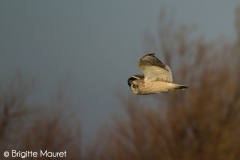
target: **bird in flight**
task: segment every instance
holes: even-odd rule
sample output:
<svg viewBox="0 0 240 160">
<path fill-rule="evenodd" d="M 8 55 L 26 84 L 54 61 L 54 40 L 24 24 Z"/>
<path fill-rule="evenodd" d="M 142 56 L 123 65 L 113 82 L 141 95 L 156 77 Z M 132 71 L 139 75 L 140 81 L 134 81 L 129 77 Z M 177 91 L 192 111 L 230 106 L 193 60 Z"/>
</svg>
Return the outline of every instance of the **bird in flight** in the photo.
<svg viewBox="0 0 240 160">
<path fill-rule="evenodd" d="M 145 74 L 143 75 L 135 75 L 131 76 L 128 80 L 128 84 L 130 87 L 133 93 L 140 95 L 154 94 L 162 92 L 167 92 L 179 89 L 184 89 L 188 88 L 188 86 L 172 83 L 173 79 L 172 77 L 172 73 L 169 67 L 161 62 L 155 55 L 156 54 L 152 53 L 146 55 L 142 57 L 138 63 L 138 68 Z"/>
</svg>

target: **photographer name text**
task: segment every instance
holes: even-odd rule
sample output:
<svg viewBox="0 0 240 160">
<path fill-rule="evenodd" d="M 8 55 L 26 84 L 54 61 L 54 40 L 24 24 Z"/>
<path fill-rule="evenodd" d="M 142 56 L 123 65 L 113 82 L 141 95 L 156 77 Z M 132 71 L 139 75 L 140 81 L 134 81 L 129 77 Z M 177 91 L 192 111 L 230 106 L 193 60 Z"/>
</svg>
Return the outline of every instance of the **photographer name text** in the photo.
<svg viewBox="0 0 240 160">
<path fill-rule="evenodd" d="M 21 158 L 36 157 L 65 157 L 67 156 L 67 152 L 66 151 L 58 152 L 53 152 L 46 150 L 40 150 L 39 152 L 33 151 L 22 151 L 12 150 L 11 152 L 5 151 L 4 154 L 5 157 L 9 157 L 9 156 L 13 158 Z"/>
</svg>

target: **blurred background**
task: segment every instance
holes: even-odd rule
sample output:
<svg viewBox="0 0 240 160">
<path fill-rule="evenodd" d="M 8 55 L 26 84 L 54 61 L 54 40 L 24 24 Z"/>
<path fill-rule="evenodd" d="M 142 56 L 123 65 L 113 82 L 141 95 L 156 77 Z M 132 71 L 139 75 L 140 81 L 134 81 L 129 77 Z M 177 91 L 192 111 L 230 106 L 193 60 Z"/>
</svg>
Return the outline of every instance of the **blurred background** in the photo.
<svg viewBox="0 0 240 160">
<path fill-rule="evenodd" d="M 35 151 L 46 150 L 54 152 L 67 151 L 67 159 L 126 159 L 159 159 L 174 160 L 211 159 L 236 160 L 240 159 L 239 145 L 240 141 L 240 83 L 240 5 L 237 0 L 227 1 L 172 1 L 161 0 L 143 1 L 46 1 L 16 1 L 2 0 L 0 7 L 0 143 L 1 159 L 4 159 L 2 153 L 7 150 Z M 127 80 L 130 76 L 142 73 L 137 67 L 137 63 L 142 56 L 149 53 L 155 53 L 160 60 L 170 66 L 173 72 L 173 78 L 176 83 L 188 85 L 190 89 L 163 94 L 141 96 L 133 94 L 127 84 Z"/>
</svg>

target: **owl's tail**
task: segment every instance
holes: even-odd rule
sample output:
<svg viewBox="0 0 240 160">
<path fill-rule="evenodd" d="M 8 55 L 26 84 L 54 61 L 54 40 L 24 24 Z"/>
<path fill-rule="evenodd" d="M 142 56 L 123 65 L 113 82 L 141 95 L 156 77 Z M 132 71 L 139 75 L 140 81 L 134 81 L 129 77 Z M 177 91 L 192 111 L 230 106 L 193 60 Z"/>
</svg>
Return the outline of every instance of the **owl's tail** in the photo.
<svg viewBox="0 0 240 160">
<path fill-rule="evenodd" d="M 184 85 L 179 85 L 175 88 L 178 89 L 184 90 L 188 88 L 188 86 Z"/>
<path fill-rule="evenodd" d="M 172 83 L 168 83 L 169 89 L 171 90 L 175 90 L 179 89 L 184 90 L 188 88 L 189 87 L 185 85 L 181 85 Z"/>
</svg>

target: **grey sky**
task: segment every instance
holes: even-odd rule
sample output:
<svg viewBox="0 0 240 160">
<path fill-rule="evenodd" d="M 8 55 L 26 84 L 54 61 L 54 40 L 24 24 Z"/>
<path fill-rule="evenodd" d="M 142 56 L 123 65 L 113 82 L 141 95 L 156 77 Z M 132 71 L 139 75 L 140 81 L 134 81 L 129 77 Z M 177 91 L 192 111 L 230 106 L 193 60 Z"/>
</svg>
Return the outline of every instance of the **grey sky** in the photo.
<svg viewBox="0 0 240 160">
<path fill-rule="evenodd" d="M 196 24 L 198 27 L 198 34 L 204 34 L 207 40 L 214 39 L 221 35 L 225 35 L 228 39 L 234 39 L 234 10 L 239 3 L 236 1 L 227 1 L 211 0 L 195 1 L 187 0 L 183 1 L 165 0 L 139 1 L 141 0 L 123 1 L 113 1 L 109 0 L 99 1 L 91 1 L 87 0 L 77 1 L 70 0 L 66 1 L 61 0 L 21 1 L 1 0 L 0 9 L 0 83 L 7 86 L 9 80 L 13 77 L 17 70 L 21 71 L 24 77 L 29 78 L 36 77 L 38 83 L 36 87 L 34 100 L 39 101 L 48 101 L 50 93 L 56 88 L 56 84 L 69 75 L 73 76 L 71 84 L 74 105 L 78 106 L 80 111 L 79 116 L 83 122 L 84 136 L 90 135 L 106 122 L 109 122 L 111 113 L 117 112 L 121 110 L 113 93 L 120 87 L 123 91 L 130 92 L 127 83 L 127 78 L 133 74 L 141 73 L 136 67 L 136 63 L 143 54 L 143 34 L 145 30 L 150 31 L 153 35 L 157 33 L 158 16 L 161 8 L 165 7 L 171 11 L 175 10 L 175 17 L 177 24 Z M 155 52 L 153 49 L 148 52 Z M 143 99 L 148 97 L 138 97 Z M 159 53 L 158 57 L 162 58 Z"/>
</svg>

